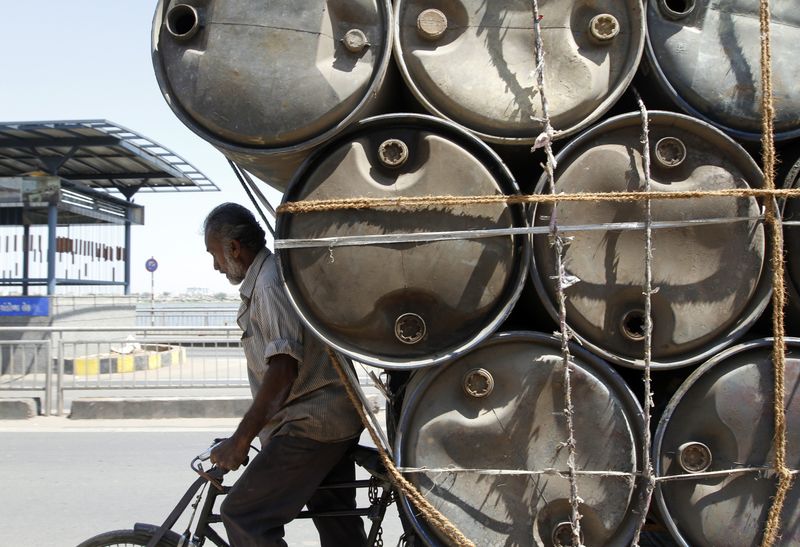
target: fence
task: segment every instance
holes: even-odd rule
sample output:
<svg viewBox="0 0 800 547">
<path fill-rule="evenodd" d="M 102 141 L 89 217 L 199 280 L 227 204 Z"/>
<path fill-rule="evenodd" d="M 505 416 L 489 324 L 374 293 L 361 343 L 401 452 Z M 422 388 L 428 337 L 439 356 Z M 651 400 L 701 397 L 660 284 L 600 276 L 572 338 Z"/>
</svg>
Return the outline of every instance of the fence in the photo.
<svg viewBox="0 0 800 547">
<path fill-rule="evenodd" d="M 64 415 L 66 391 L 73 390 L 153 390 L 199 388 L 249 388 L 246 361 L 240 345 L 241 330 L 235 326 L 165 327 L 3 327 L 0 333 L 4 339 L 0 339 L 0 396 L 9 392 L 37 392 L 42 394 L 42 415 Z M 360 386 L 373 386 L 369 371 L 380 372 L 372 367 L 357 367 L 356 375 Z"/>
<path fill-rule="evenodd" d="M 64 393 L 68 390 L 92 390 L 247 387 L 248 383 L 245 359 L 239 343 L 241 332 L 237 325 L 229 327 L 13 327 L 3 329 L 4 340 L 0 340 L 0 391 L 30 391 L 43 393 L 43 415 L 51 414 L 55 399 L 57 416 L 64 414 Z"/>
<path fill-rule="evenodd" d="M 136 323 L 138 327 L 155 326 L 174 326 L 179 327 L 202 326 L 220 326 L 224 327 L 237 325 L 236 320 L 238 309 L 238 302 L 233 304 L 204 307 L 196 304 L 187 306 L 175 305 L 137 306 L 136 317 Z"/>
</svg>

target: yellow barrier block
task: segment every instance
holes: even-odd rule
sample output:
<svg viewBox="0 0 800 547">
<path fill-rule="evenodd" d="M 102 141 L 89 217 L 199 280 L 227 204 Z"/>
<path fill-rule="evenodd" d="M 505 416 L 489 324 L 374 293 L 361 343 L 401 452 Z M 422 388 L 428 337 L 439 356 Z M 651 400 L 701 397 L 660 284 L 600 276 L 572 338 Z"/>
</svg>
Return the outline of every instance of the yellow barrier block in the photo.
<svg viewBox="0 0 800 547">
<path fill-rule="evenodd" d="M 170 363 L 172 366 L 177 365 L 181 365 L 185 360 L 185 348 L 175 347 L 170 352 Z"/>
<path fill-rule="evenodd" d="M 116 372 L 131 372 L 135 371 L 135 364 L 133 355 L 119 355 L 117 358 L 117 363 Z"/>
<path fill-rule="evenodd" d="M 146 355 L 138 354 L 105 354 L 81 357 L 77 357 L 72 360 L 72 370 L 74 375 L 81 376 L 89 376 L 107 373 L 127 373 L 145 369 L 157 369 L 163 366 L 183 364 L 186 360 L 186 347 L 171 347 L 168 351 L 151 352 Z"/>
<path fill-rule="evenodd" d="M 92 357 L 75 358 L 73 362 L 73 371 L 75 375 L 84 376 L 96 375 L 99 374 L 100 366 L 100 361 L 99 357 L 96 356 Z"/>
</svg>

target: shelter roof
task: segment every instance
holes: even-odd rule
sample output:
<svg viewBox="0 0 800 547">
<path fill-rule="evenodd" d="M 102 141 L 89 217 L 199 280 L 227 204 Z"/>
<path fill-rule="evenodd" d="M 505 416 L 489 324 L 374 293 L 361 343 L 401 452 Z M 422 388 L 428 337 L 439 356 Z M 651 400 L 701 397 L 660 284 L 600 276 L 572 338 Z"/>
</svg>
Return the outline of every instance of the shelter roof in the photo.
<svg viewBox="0 0 800 547">
<path fill-rule="evenodd" d="M 217 186 L 183 158 L 157 143 L 129 129 L 104 120 L 79 120 L 75 121 L 55 121 L 0 123 L 0 177 L 16 177 L 32 173 L 53 175 L 97 189 L 118 191 L 126 197 L 130 197 L 138 191 L 164 192 L 185 191 L 219 191 Z"/>
</svg>

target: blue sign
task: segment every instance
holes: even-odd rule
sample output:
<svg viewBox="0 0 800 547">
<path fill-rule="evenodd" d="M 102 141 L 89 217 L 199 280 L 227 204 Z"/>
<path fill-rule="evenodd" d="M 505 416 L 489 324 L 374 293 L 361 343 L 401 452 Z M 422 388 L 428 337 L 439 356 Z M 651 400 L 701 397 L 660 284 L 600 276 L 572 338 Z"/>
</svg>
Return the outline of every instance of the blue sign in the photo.
<svg viewBox="0 0 800 547">
<path fill-rule="evenodd" d="M 158 267 L 158 262 L 152 257 L 146 261 L 145 266 L 147 271 L 152 273 L 155 272 Z"/>
<path fill-rule="evenodd" d="M 49 297 L 0 297 L 0 316 L 49 316 Z"/>
</svg>

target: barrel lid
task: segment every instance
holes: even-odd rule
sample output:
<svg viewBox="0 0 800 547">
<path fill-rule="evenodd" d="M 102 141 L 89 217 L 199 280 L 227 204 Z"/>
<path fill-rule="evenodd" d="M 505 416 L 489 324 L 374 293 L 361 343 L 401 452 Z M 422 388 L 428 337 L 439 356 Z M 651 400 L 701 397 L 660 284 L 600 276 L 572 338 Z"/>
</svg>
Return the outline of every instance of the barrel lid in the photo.
<svg viewBox="0 0 800 547">
<path fill-rule="evenodd" d="M 160 0 L 153 24 L 153 57 L 157 78 L 168 103 L 182 121 L 202 137 L 215 144 L 256 148 L 283 148 L 330 136 L 329 132 L 343 126 L 383 79 L 390 58 L 391 38 L 391 10 L 388 0 L 352 0 L 337 2 L 318 0 L 300 3 L 289 0 L 264 2 L 244 1 L 187 0 L 183 2 Z"/>
<path fill-rule="evenodd" d="M 395 57 L 408 86 L 428 111 L 456 122 L 487 141 L 504 144 L 532 143 L 543 127 L 541 101 L 536 85 L 535 39 L 531 3 L 520 0 L 466 0 L 462 2 L 423 2 L 419 0 L 400 0 L 395 3 Z M 589 125 L 609 109 L 624 92 L 634 75 L 644 47 L 644 13 L 640 0 L 605 0 L 602 4 L 570 1 L 542 3 L 540 10 L 542 35 L 546 57 L 544 78 L 551 122 L 561 138 Z"/>
<path fill-rule="evenodd" d="M 752 341 L 730 348 L 702 365 L 687 378 L 669 402 L 660 420 L 654 439 L 654 465 L 657 476 L 681 475 L 746 468 L 765 468 L 764 472 L 733 473 L 725 477 L 701 477 L 659 482 L 656 494 L 658 506 L 672 535 L 683 545 L 725 545 L 737 547 L 759 544 L 777 484 L 774 474 L 765 470 L 772 468 L 775 456 L 772 443 L 774 434 L 772 338 Z M 786 363 L 785 374 L 787 442 L 786 465 L 793 469 L 800 469 L 800 444 L 795 433 L 800 427 L 800 399 L 790 395 L 800 390 L 800 338 L 786 338 Z M 782 538 L 786 545 L 797 543 L 797 525 L 800 520 L 800 490 L 793 488 L 788 494 L 784 505 Z"/>
<path fill-rule="evenodd" d="M 749 329 L 767 305 L 770 291 L 765 237 L 757 199 L 745 197 L 692 198 L 651 201 L 653 236 L 652 357 L 655 368 L 672 368 L 697 363 L 727 346 Z M 577 337 L 596 353 L 616 363 L 634 368 L 644 368 L 645 201 L 609 202 L 560 202 L 557 207 L 558 224 L 564 231 L 570 226 L 598 227 L 563 234 L 570 238 L 564 252 L 567 321 Z M 761 172 L 747 153 L 737 144 L 710 124 L 679 114 L 655 111 L 648 113 L 652 191 L 664 192 L 742 189 L 761 186 Z M 641 152 L 641 118 L 638 112 L 607 119 L 568 144 L 557 156 L 556 193 L 614 192 L 644 189 L 644 170 Z M 532 277 L 535 287 L 551 316 L 557 318 L 554 253 L 547 236 L 534 236 Z M 536 226 L 548 226 L 552 213 L 552 204 L 539 204 L 532 214 Z M 541 177 L 535 192 L 549 191 L 547 177 Z M 633 227 L 604 228 L 605 224 L 632 223 Z M 687 226 L 679 223 L 707 220 L 713 223 Z"/>
<path fill-rule="evenodd" d="M 554 545 L 552 537 L 571 517 L 566 441 L 569 437 L 564 410 L 564 373 L 560 339 L 534 332 L 509 332 L 494 336 L 470 352 L 439 367 L 417 371 L 407 387 L 395 442 L 395 456 L 400 469 L 429 468 L 429 472 L 405 471 L 405 475 L 419 491 L 476 545 Z M 608 364 L 570 343 L 570 363 L 577 471 L 637 473 L 641 466 L 642 410 L 627 385 Z M 628 477 L 580 476 L 578 480 L 583 545 L 625 545 L 631 538 L 644 504 L 642 482 L 637 484 Z M 405 498 L 402 507 L 427 545 L 438 545 L 446 543 L 420 516 Z M 551 469 L 545 476 L 525 473 Z M 448 472 L 453 467 L 471 472 Z"/>
<path fill-rule="evenodd" d="M 490 334 L 509 313 L 523 286 L 530 254 L 526 236 L 472 237 L 445 240 L 409 241 L 402 238 L 406 234 L 447 233 L 527 226 L 522 208 L 501 203 L 475 205 L 431 205 L 421 209 L 394 208 L 345 210 L 280 215 L 277 228 L 276 247 L 289 297 L 312 330 L 325 341 L 356 360 L 388 368 L 410 368 L 436 363 L 466 350 Z M 509 170 L 487 146 L 454 124 L 428 116 L 389 115 L 364 120 L 318 152 L 303 165 L 284 196 L 284 202 L 338 198 L 385 198 L 451 195 L 488 196 L 519 193 Z M 379 245 L 337 244 L 337 237 L 389 236 Z M 311 247 L 291 248 L 299 241 L 323 238 Z"/>
<path fill-rule="evenodd" d="M 652 68 L 651 74 L 683 111 L 710 122 L 738 139 L 759 140 L 761 136 L 761 38 L 759 20 L 759 3 L 754 1 L 721 2 L 708 0 L 649 0 L 647 8 L 647 59 Z M 800 13 L 794 0 L 779 0 L 771 3 L 770 12 L 771 56 L 775 113 L 774 130 L 776 141 L 800 136 L 800 88 L 795 84 L 800 78 L 800 69 L 795 54 L 800 36 Z"/>
</svg>

